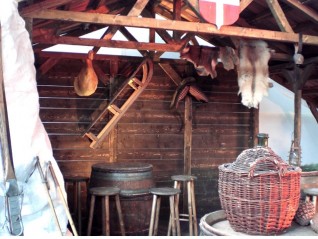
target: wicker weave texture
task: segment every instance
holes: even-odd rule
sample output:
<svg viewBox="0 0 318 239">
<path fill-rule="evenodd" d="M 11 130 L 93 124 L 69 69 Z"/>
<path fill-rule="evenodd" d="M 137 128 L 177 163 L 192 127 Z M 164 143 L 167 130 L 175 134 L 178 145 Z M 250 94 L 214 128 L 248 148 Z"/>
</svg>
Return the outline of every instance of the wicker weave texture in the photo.
<svg viewBox="0 0 318 239">
<path fill-rule="evenodd" d="M 243 152 L 233 164 L 224 164 L 219 167 L 219 195 L 222 207 L 225 211 L 230 224 L 233 229 L 240 232 L 257 235 L 269 235 L 278 234 L 282 232 L 290 226 L 298 207 L 300 195 L 300 184 L 301 170 L 297 167 L 290 166 L 273 153 L 270 149 L 263 154 L 255 153 L 255 149 Z M 257 157 L 251 160 L 251 154 Z M 240 168 L 236 167 L 241 164 Z"/>
</svg>

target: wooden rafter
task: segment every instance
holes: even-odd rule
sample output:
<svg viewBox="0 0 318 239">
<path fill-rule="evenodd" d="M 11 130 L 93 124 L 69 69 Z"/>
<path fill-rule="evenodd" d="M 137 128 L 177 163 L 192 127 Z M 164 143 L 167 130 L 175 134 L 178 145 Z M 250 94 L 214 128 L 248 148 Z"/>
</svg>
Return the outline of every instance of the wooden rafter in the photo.
<svg viewBox="0 0 318 239">
<path fill-rule="evenodd" d="M 278 0 L 266 0 L 267 3 L 278 25 L 281 31 L 290 33 L 294 32 L 287 19 L 281 7 L 278 2 Z"/>
<path fill-rule="evenodd" d="M 222 36 L 241 37 L 286 42 L 296 43 L 300 40 L 298 34 L 258 29 L 245 28 L 232 26 L 222 26 L 219 30 L 213 25 L 206 23 L 197 23 L 181 21 L 164 20 L 164 21 L 155 19 L 147 18 L 148 19 L 125 16 L 115 16 L 104 14 L 87 13 L 67 11 L 68 12 L 57 10 L 40 10 L 40 11 L 28 14 L 24 17 L 28 17 L 42 19 L 51 19 L 65 21 L 70 21 L 92 23 L 110 25 L 128 26 L 133 27 L 148 28 L 172 30 L 178 30 L 182 29 L 182 31 L 189 32 L 211 34 Z M 304 34 L 303 37 L 303 44 L 318 45 L 318 37 Z"/>
<path fill-rule="evenodd" d="M 24 7 L 20 14 L 25 15 L 23 14 L 28 14 L 43 9 L 55 8 L 69 3 L 74 0 L 57 0 L 53 1 L 51 0 L 47 0 L 45 1 L 33 4 L 27 7 Z"/>
<path fill-rule="evenodd" d="M 240 12 L 242 12 L 254 1 L 252 0 L 241 0 L 240 3 Z"/>
<path fill-rule="evenodd" d="M 174 52 L 179 52 L 183 46 L 178 43 L 171 43 L 167 44 L 157 43 L 151 43 L 153 42 L 148 43 L 132 41 L 109 40 L 99 39 L 82 38 L 62 36 L 49 36 L 41 38 L 37 38 L 37 43 L 46 44 L 58 44 L 81 45 L 88 46 L 103 47 L 107 47 L 122 48 L 133 49 L 153 51 L 159 51 L 163 52 L 167 51 Z"/>
<path fill-rule="evenodd" d="M 315 23 L 317 24 L 318 22 L 318 14 L 310 8 L 304 5 L 297 0 L 282 0 L 291 6 L 299 10 L 305 14 L 307 16 Z"/>
<path fill-rule="evenodd" d="M 182 79 L 176 71 L 172 68 L 170 64 L 167 64 L 159 63 L 159 65 L 165 72 L 170 79 L 178 86 L 182 81 Z"/>
</svg>

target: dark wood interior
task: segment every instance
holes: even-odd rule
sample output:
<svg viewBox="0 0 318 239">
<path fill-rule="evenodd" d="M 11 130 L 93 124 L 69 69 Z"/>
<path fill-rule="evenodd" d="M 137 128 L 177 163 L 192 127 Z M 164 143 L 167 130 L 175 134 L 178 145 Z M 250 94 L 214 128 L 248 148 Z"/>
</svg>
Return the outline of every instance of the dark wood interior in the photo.
<svg viewBox="0 0 318 239">
<path fill-rule="evenodd" d="M 241 104 L 241 97 L 238 93 L 237 74 L 235 70 L 226 71 L 221 64 L 217 65 L 217 79 L 212 79 L 208 76 L 198 76 L 192 63 L 179 59 L 163 59 L 159 57 L 165 52 L 180 52 L 190 42 L 194 45 L 198 44 L 195 35 L 217 46 L 235 46 L 235 41 L 240 38 L 255 39 L 264 39 L 275 52 L 269 62 L 270 78 L 293 91 L 293 84 L 285 76 L 284 70 L 294 69 L 293 57 L 296 44 L 302 44 L 302 54 L 305 59 L 302 69 L 310 65 L 312 69 L 307 81 L 300 84 L 303 99 L 307 102 L 318 122 L 318 91 L 318 0 L 288 0 L 272 1 L 256 0 L 252 1 L 241 0 L 241 12 L 239 20 L 232 26 L 225 26 L 218 30 L 215 26 L 205 22 L 196 9 L 196 1 L 166 0 L 147 1 L 99 0 L 27 0 L 19 3 L 19 9 L 26 22 L 26 26 L 30 33 L 36 61 L 38 91 L 40 98 L 40 116 L 48 133 L 53 149 L 53 154 L 64 175 L 72 174 L 90 176 L 92 164 L 104 162 L 138 162 L 153 164 L 156 186 L 172 186 L 171 175 L 189 173 L 199 177 L 195 184 L 198 218 L 210 212 L 221 208 L 217 191 L 218 166 L 224 163 L 233 162 L 241 151 L 255 145 L 255 138 L 258 131 L 258 109 L 249 109 Z M 147 87 L 107 136 L 101 145 L 97 149 L 90 148 L 90 139 L 82 135 L 98 112 L 110 102 L 122 83 L 139 65 L 144 57 L 138 57 L 96 54 L 94 60 L 94 66 L 99 78 L 98 88 L 91 97 L 78 97 L 74 91 L 73 82 L 82 67 L 87 54 L 41 51 L 50 46 L 61 43 L 75 45 L 85 45 L 94 46 L 95 52 L 101 47 L 136 49 L 144 56 L 150 57 L 154 63 L 154 71 L 152 79 Z M 209 103 L 202 103 L 189 96 L 181 103 L 176 111 L 169 108 L 174 93 L 181 80 L 190 76 L 196 78 L 197 86 L 208 96 Z M 149 28 L 149 43 L 138 42 L 127 30 L 127 26 Z M 100 40 L 78 38 L 80 36 L 105 27 L 109 27 Z M 104 127 L 110 116 L 105 114 L 92 130 L 96 133 Z M 129 41 L 117 41 L 111 39 L 119 30 Z M 156 32 L 166 43 L 162 45 L 153 41 Z M 155 20 L 155 14 L 162 16 L 167 21 Z M 119 99 L 125 101 L 128 97 L 123 93 Z M 298 38 L 301 32 L 302 38 L 300 43 Z M 167 30 L 173 30 L 172 37 Z M 280 15 L 280 8 L 285 15 Z"/>
</svg>

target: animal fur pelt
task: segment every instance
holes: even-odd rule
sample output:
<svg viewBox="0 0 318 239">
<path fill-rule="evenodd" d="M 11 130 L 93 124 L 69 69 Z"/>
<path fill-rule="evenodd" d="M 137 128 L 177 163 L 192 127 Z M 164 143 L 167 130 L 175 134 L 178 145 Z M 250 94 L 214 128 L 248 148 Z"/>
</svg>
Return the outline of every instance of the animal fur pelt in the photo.
<svg viewBox="0 0 318 239">
<path fill-rule="evenodd" d="M 177 109 L 180 101 L 184 99 L 187 94 L 189 93 L 198 101 L 208 102 L 208 98 L 206 96 L 195 84 L 196 79 L 192 77 L 188 77 L 184 79 L 177 88 L 173 96 L 172 101 L 170 105 L 170 108 L 173 109 L 173 108 Z"/>
<path fill-rule="evenodd" d="M 92 50 L 88 52 L 88 57 L 86 60 L 86 64 L 82 69 L 79 74 L 75 79 L 74 84 L 74 89 L 76 93 L 80 96 L 89 96 L 93 94 L 96 91 L 98 83 L 98 78 L 94 70 L 92 62 L 94 56 L 94 52 Z"/>
<path fill-rule="evenodd" d="M 239 59 L 234 49 L 230 47 L 226 46 L 224 47 L 220 47 L 219 54 L 220 61 L 222 62 L 224 69 L 226 69 L 228 71 L 236 68 L 234 67 L 239 64 Z"/>
<path fill-rule="evenodd" d="M 206 76 L 210 75 L 212 79 L 217 77 L 217 73 L 215 69 L 216 66 L 218 62 L 217 63 L 218 53 L 218 48 L 214 48 L 205 46 L 190 45 L 186 47 L 185 47 L 180 54 L 180 57 L 194 64 L 195 69 L 196 68 L 198 75 L 202 76 Z"/>
<path fill-rule="evenodd" d="M 249 41 L 241 40 L 239 48 L 239 62 L 237 72 L 238 70 L 238 80 L 239 90 L 238 94 L 241 94 L 242 98 L 241 103 L 249 108 L 253 107 L 257 108 L 264 95 L 268 95 L 269 82 L 268 63 L 271 56 L 271 51 L 268 47 L 267 43 L 261 40 L 257 40 Z"/>
</svg>

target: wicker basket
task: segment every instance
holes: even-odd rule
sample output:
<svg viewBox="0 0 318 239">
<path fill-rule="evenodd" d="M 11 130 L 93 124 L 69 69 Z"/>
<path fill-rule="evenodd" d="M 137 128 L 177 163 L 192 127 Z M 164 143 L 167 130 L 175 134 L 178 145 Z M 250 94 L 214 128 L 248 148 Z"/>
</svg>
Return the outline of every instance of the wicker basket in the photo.
<svg viewBox="0 0 318 239">
<path fill-rule="evenodd" d="M 268 147 L 258 147 L 245 150 L 237 157 L 237 160 L 231 164 L 224 164 L 219 167 L 219 193 L 222 209 L 224 209 L 231 227 L 236 231 L 258 235 L 269 235 L 278 234 L 282 232 L 290 226 L 298 207 L 300 196 L 300 185 L 301 169 L 298 167 L 290 166 L 278 156 Z"/>
</svg>

